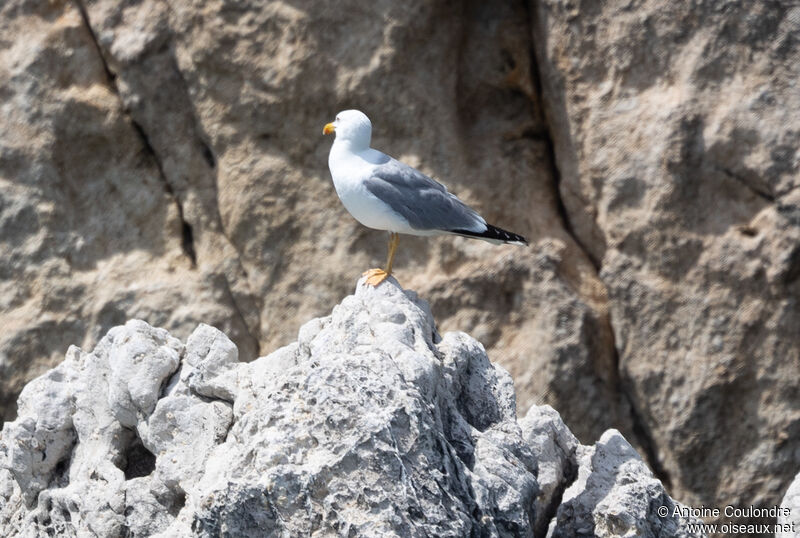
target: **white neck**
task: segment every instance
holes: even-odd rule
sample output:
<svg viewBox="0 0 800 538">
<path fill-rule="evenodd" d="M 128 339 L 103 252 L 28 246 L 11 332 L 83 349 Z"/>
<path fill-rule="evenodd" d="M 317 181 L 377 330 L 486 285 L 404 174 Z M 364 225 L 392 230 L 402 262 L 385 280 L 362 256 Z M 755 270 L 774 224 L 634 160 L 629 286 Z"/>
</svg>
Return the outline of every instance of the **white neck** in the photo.
<svg viewBox="0 0 800 538">
<path fill-rule="evenodd" d="M 336 138 L 331 149 L 335 148 L 338 150 L 347 150 L 353 153 L 359 153 L 369 149 L 369 139 Z"/>
</svg>

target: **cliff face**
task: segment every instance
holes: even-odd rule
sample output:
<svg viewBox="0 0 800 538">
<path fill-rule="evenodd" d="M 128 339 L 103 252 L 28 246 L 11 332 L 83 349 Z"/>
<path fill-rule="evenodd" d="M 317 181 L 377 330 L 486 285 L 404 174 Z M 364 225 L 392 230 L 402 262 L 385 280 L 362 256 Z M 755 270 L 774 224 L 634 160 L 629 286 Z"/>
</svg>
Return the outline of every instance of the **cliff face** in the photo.
<svg viewBox="0 0 800 538">
<path fill-rule="evenodd" d="M 594 446 L 581 446 L 551 407 L 534 407 L 518 422 L 510 374 L 488 361 L 482 346 L 464 333 L 437 334 L 428 305 L 390 281 L 376 289 L 360 286 L 325 318 L 314 319 L 301 328 L 297 342 L 250 363 L 238 362 L 236 345 L 212 326 L 200 325 L 184 344 L 165 331 L 136 320 L 112 329 L 90 354 L 73 347 L 62 364 L 27 385 L 20 398 L 20 418 L 5 425 L 0 437 L 0 533 L 4 536 L 262 536 L 266 535 L 455 536 L 544 536 L 549 526 L 553 536 L 575 536 L 578 531 L 599 536 L 695 536 L 681 517 L 658 517 L 658 506 L 677 507 L 629 443 L 615 430 L 608 430 Z"/>
<path fill-rule="evenodd" d="M 646 428 L 657 463 L 685 502 L 775 506 L 800 465 L 800 339 L 800 116 L 792 111 L 800 110 L 800 8 L 783 3 L 749 3 L 702 1 L 691 4 L 644 2 L 631 11 L 625 2 L 610 2 L 595 10 L 574 10 L 571 3 L 547 0 L 537 3 L 536 48 L 560 177 L 560 189 L 570 224 L 600 268 L 600 276 L 607 287 L 621 380 L 638 421 Z"/>
<path fill-rule="evenodd" d="M 72 342 L 91 350 L 111 327 L 138 317 L 185 340 L 200 321 L 218 327 L 234 341 L 244 362 L 292 341 L 302 322 L 325 313 L 347 293 L 355 274 L 383 260 L 385 238 L 356 224 L 340 205 L 329 182 L 321 126 L 343 108 L 360 107 L 375 120 L 374 145 L 423 168 L 497 224 L 529 236 L 530 249 L 501 248 L 462 239 L 403 239 L 396 266 L 398 279 L 428 299 L 442 329 L 469 330 L 513 376 L 522 416 L 533 403 L 553 405 L 580 439 L 591 444 L 608 428 L 617 428 L 641 450 L 678 499 L 708 506 L 777 504 L 800 464 L 800 397 L 798 393 L 800 305 L 799 96 L 800 12 L 789 4 L 704 1 L 665 7 L 663 2 L 463 1 L 235 2 L 73 1 L 7 0 L 0 10 L 0 241 L 0 405 L 5 420 L 15 417 L 15 399 L 26 382 L 56 364 Z"/>
</svg>

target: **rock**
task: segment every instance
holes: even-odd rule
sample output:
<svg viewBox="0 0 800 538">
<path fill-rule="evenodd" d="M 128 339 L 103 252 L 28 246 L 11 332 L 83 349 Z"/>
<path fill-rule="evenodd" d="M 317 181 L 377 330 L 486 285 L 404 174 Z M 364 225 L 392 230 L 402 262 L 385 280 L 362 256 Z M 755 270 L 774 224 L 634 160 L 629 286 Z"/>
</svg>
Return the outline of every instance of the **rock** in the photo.
<svg viewBox="0 0 800 538">
<path fill-rule="evenodd" d="M 671 485 L 674 496 L 690 504 L 717 507 L 776 506 L 800 464 L 800 395 L 797 378 L 800 367 L 800 217 L 800 128 L 798 80 L 800 76 L 800 7 L 786 3 L 747 3 L 708 1 L 680 3 L 614 1 L 591 5 L 557 0 L 531 2 L 535 19 L 534 36 L 547 118 L 553 137 L 561 194 L 568 220 L 579 242 L 589 251 L 607 288 L 622 386 L 633 408 L 635 424 L 661 477 Z"/>
<path fill-rule="evenodd" d="M 202 323 L 190 336 L 187 342 L 187 352 L 183 362 L 180 378 L 192 391 L 202 396 L 233 402 L 236 390 L 236 378 L 238 362 L 238 350 L 234 343 L 218 329 Z"/>
<path fill-rule="evenodd" d="M 547 536 L 560 537 L 587 536 L 608 537 L 649 537 L 666 536 L 675 537 L 698 536 L 703 534 L 690 528 L 689 524 L 698 525 L 703 523 L 698 519 L 681 516 L 681 507 L 669 497 L 660 481 L 655 478 L 632 446 L 615 430 L 608 430 L 594 446 L 580 446 L 577 451 L 577 478 L 564 493 L 550 532 Z M 659 510 L 666 510 L 665 514 L 659 514 Z"/>
<path fill-rule="evenodd" d="M 137 320 L 112 329 L 89 354 L 73 347 L 62 365 L 31 382 L 22 393 L 19 419 L 6 424 L 0 434 L 0 533 L 4 536 L 250 536 L 279 535 L 528 536 L 541 535 L 557 509 L 556 533 L 585 525 L 587 514 L 603 524 L 622 513 L 623 523 L 642 532 L 685 536 L 686 521 L 674 518 L 654 520 L 646 509 L 654 500 L 675 505 L 620 433 L 610 430 L 594 448 L 580 445 L 552 407 L 535 407 L 518 423 L 513 384 L 507 371 L 489 361 L 482 345 L 462 332 L 439 335 L 428 305 L 391 279 L 377 288 L 361 285 L 328 315 L 302 326 L 297 342 L 250 363 L 238 363 L 236 347 L 221 332 L 207 325 L 198 326 L 184 345 L 164 331 Z"/>
<path fill-rule="evenodd" d="M 775 532 L 776 538 L 795 538 L 800 535 L 800 472 L 795 477 L 787 491 L 780 505 L 782 510 L 777 519 L 777 523 L 781 526 L 779 532 Z"/>
<path fill-rule="evenodd" d="M 74 443 L 73 416 L 75 412 L 73 400 L 74 392 L 73 384 L 78 380 L 75 368 L 75 352 L 73 348 L 62 364 L 29 383 L 21 393 L 19 403 L 21 419 L 6 426 L 4 436 L 15 441 L 4 446 L 5 467 L 13 476 L 28 504 L 34 501 L 38 492 L 47 487 L 52 474 L 60 462 L 69 457 Z"/>
<path fill-rule="evenodd" d="M 580 445 L 575 437 L 562 421 L 560 415 L 550 406 L 536 406 L 531 408 L 524 418 L 519 421 L 524 440 L 538 457 L 538 468 L 537 479 L 541 492 L 536 505 L 536 520 L 534 528 L 536 536 L 545 536 L 551 519 L 556 512 L 564 491 L 577 477 L 577 450 Z"/>
<path fill-rule="evenodd" d="M 182 503 L 187 489 L 193 486 L 192 477 L 203 465 L 210 449 L 223 440 L 232 420 L 231 405 L 225 402 L 209 400 L 191 392 L 181 381 L 177 371 L 182 357 L 199 355 L 209 350 L 193 344 L 206 342 L 207 327 L 201 327 L 186 346 L 162 329 L 153 328 L 141 321 L 136 320 L 110 330 L 91 354 L 72 348 L 67 360 L 56 369 L 26 386 L 33 407 L 21 399 L 19 412 L 26 412 L 17 421 L 6 424 L 0 439 L 7 452 L 5 461 L 0 457 L 0 467 L 9 469 L 4 490 L 12 492 L 1 507 L 0 528 L 3 535 L 39 536 L 50 531 L 59 535 L 122 536 L 128 531 L 137 536 L 150 535 L 172 521 Z M 13 455 L 19 452 L 18 424 L 31 424 L 34 434 L 40 436 L 51 429 L 40 409 L 50 409 L 54 405 L 63 406 L 64 424 L 57 432 L 58 445 L 67 448 L 53 452 L 53 464 L 46 467 L 14 466 Z M 58 391 L 66 378 L 70 378 L 70 400 L 64 402 Z M 37 452 L 27 451 L 36 460 Z"/>
<path fill-rule="evenodd" d="M 183 346 L 180 341 L 172 337 L 164 329 L 154 329 L 141 320 L 135 320 L 128 323 L 123 327 L 114 329 L 106 336 L 110 355 L 108 361 L 110 369 L 108 397 L 108 404 L 117 419 L 123 427 L 134 428 L 152 413 L 160 396 L 160 389 L 164 382 L 178 367 Z"/>
</svg>

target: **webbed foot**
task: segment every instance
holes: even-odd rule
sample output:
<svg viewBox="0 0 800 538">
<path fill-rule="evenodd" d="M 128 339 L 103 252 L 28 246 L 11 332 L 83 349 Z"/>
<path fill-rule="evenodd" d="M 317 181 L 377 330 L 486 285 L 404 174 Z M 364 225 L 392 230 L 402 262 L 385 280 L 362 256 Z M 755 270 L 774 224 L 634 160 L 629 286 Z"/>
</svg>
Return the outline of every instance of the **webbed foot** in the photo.
<svg viewBox="0 0 800 538">
<path fill-rule="evenodd" d="M 366 284 L 375 287 L 377 286 L 389 277 L 389 273 L 382 269 L 378 268 L 374 268 L 364 272 L 361 276 L 366 276 Z"/>
</svg>

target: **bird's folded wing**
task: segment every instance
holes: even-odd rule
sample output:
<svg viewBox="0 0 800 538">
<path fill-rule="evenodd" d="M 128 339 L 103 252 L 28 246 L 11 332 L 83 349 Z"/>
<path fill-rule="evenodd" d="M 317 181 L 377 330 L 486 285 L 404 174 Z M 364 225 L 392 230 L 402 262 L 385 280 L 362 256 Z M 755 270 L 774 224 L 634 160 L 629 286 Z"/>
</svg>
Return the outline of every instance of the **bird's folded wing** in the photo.
<svg viewBox="0 0 800 538">
<path fill-rule="evenodd" d="M 376 167 L 371 176 L 365 183 L 366 189 L 407 220 L 412 228 L 419 230 L 440 230 L 444 231 L 461 230 L 480 232 L 487 230 L 485 220 L 474 210 L 449 193 L 445 187 L 431 178 L 412 168 L 394 159 Z"/>
</svg>

